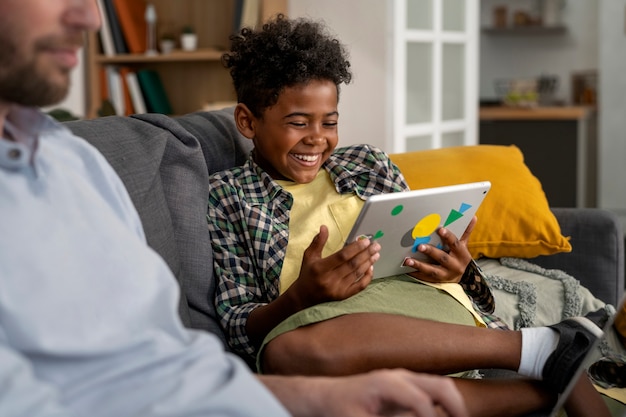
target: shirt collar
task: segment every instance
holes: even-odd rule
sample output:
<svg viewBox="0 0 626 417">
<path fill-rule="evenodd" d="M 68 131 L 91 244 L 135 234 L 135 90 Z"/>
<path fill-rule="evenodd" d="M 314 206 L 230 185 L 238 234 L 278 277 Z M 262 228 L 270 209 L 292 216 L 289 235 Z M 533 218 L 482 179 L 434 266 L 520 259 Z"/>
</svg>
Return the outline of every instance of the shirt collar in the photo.
<svg viewBox="0 0 626 417">
<path fill-rule="evenodd" d="M 4 125 L 4 130 L 0 139 L 0 166 L 8 169 L 15 170 L 23 168 L 33 163 L 35 153 L 38 147 L 40 134 L 46 130 L 60 128 L 55 122 L 38 109 L 13 105 L 6 118 Z M 7 135 L 11 136 L 12 140 L 7 139 Z"/>
</svg>

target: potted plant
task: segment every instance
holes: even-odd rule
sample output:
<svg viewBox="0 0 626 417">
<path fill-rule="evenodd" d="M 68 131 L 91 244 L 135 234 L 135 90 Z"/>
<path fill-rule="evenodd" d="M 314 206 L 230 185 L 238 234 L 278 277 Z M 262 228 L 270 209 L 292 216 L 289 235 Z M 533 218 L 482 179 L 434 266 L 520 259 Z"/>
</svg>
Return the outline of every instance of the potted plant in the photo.
<svg viewBox="0 0 626 417">
<path fill-rule="evenodd" d="M 174 48 L 176 43 L 175 38 L 173 34 L 168 32 L 163 34 L 160 39 L 160 50 L 162 54 L 167 54 L 171 53 Z"/>
<path fill-rule="evenodd" d="M 186 25 L 183 29 L 181 35 L 181 46 L 183 50 L 188 51 L 194 51 L 197 47 L 197 35 L 194 30 L 192 26 Z"/>
</svg>

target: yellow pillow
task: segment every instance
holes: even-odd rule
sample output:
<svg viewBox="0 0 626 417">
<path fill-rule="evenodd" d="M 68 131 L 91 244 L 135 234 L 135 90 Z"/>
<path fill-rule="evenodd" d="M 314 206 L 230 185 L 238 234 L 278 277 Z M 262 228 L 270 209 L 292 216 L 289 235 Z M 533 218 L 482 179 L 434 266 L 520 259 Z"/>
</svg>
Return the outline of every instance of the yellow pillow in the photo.
<svg viewBox="0 0 626 417">
<path fill-rule="evenodd" d="M 400 168 L 411 189 L 416 189 L 487 180 L 492 183 L 492 188 L 477 213 L 478 222 L 470 237 L 468 248 L 474 258 L 484 257 L 493 258 L 507 257 L 532 258 L 537 256 L 571 251 L 570 239 L 562 236 L 559 224 L 550 209 L 547 199 L 540 183 L 524 163 L 522 151 L 515 146 L 484 145 L 445 148 L 389 155 L 393 162 Z"/>
</svg>

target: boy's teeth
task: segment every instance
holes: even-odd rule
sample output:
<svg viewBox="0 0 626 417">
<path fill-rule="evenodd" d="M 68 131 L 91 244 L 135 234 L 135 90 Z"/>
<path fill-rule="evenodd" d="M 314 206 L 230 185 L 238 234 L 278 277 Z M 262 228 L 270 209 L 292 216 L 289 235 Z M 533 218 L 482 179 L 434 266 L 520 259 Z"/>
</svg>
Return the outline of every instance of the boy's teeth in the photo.
<svg viewBox="0 0 626 417">
<path fill-rule="evenodd" d="M 298 159 L 309 162 L 313 162 L 317 159 L 317 155 L 304 155 L 294 154 L 294 156 Z"/>
</svg>

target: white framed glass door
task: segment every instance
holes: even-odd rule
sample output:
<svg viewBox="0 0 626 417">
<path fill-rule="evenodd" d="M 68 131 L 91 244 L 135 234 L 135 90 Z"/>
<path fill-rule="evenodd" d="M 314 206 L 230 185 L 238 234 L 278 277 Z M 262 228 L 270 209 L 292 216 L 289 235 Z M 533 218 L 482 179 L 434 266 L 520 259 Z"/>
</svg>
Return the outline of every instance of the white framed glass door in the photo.
<svg viewBox="0 0 626 417">
<path fill-rule="evenodd" d="M 401 152 L 471 144 L 477 144 L 478 70 L 478 40 L 479 0 L 393 0 L 392 24 L 393 54 L 393 85 L 391 89 L 393 106 L 393 136 L 392 152 Z"/>
</svg>

